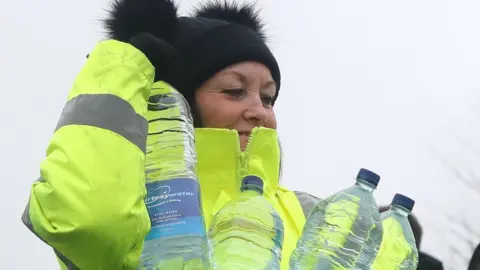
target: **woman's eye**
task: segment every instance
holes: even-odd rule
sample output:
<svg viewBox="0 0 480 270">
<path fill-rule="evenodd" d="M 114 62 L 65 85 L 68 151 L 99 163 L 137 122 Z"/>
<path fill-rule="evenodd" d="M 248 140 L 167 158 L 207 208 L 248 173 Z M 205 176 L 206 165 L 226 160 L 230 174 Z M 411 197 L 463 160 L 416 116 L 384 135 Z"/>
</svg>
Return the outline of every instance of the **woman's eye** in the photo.
<svg viewBox="0 0 480 270">
<path fill-rule="evenodd" d="M 265 106 L 271 106 L 273 102 L 273 97 L 265 95 L 266 96 L 262 96 L 262 98 L 261 96 L 262 102 Z"/>
<path fill-rule="evenodd" d="M 243 89 L 224 89 L 222 92 L 230 96 L 235 97 L 241 97 L 244 93 Z"/>
</svg>

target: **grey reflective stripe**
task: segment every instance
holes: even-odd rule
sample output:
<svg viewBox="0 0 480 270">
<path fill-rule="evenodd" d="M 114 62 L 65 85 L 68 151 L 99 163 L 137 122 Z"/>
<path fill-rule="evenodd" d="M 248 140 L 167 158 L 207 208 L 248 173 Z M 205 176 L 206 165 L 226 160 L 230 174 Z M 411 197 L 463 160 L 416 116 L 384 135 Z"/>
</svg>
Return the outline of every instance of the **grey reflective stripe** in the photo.
<svg viewBox="0 0 480 270">
<path fill-rule="evenodd" d="M 68 270 L 79 270 L 81 269 L 77 267 L 69 260 L 59 252 L 57 251 L 59 250 L 54 249 L 54 251 L 57 256 L 65 265 L 67 269 Z"/>
<path fill-rule="evenodd" d="M 33 225 L 30 218 L 30 198 L 25 209 L 22 215 L 22 221 L 30 231 L 34 234 L 45 243 L 48 245 L 50 244 L 47 242 L 34 231 Z M 64 263 L 68 270 L 79 270 L 79 268 L 75 266 L 72 262 L 57 250 L 54 247 L 53 249 L 58 258 Z M 42 179 L 38 180 L 42 182 Z"/>
<path fill-rule="evenodd" d="M 320 199 L 307 193 L 298 191 L 294 191 L 295 194 L 297 198 L 301 205 L 304 214 L 307 219 L 308 216 L 315 206 L 317 204 L 322 200 Z"/>
<path fill-rule="evenodd" d="M 57 125 L 56 130 L 68 125 L 87 125 L 109 130 L 118 134 L 137 146 L 145 153 L 146 149 L 146 139 L 148 128 L 148 122 L 144 117 L 136 113 L 132 107 L 128 102 L 117 96 L 109 94 L 84 94 L 76 97 L 67 102 L 63 110 L 59 121 Z"/>
<path fill-rule="evenodd" d="M 30 231 L 31 231 L 38 237 L 43 241 L 46 243 L 35 231 L 33 227 L 33 225 L 30 218 L 30 197 L 27 204 L 27 205 L 22 215 L 22 221 Z M 40 177 L 36 182 L 40 182 L 44 181 L 43 178 Z"/>
</svg>

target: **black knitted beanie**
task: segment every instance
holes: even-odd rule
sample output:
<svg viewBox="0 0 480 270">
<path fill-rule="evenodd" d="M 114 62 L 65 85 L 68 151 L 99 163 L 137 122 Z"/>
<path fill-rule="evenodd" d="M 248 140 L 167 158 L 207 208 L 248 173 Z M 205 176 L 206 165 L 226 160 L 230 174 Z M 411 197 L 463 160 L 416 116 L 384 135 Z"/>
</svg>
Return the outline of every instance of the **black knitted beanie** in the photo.
<svg viewBox="0 0 480 270">
<path fill-rule="evenodd" d="M 262 63 L 270 69 L 273 78 L 277 86 L 274 102 L 277 98 L 280 86 L 280 71 L 276 60 L 265 43 L 266 39 L 263 29 L 263 24 L 253 4 L 239 4 L 232 2 L 214 0 L 201 3 L 193 11 L 191 16 L 186 17 L 177 15 L 178 8 L 172 0 L 114 0 L 105 23 L 110 38 L 126 42 L 132 37 L 141 32 L 148 32 L 166 41 L 176 49 L 178 56 L 165 75 L 164 80 L 173 86 L 185 96 L 189 103 L 193 106 L 194 94 L 197 89 L 217 72 L 233 64 L 245 61 L 256 61 Z"/>
</svg>

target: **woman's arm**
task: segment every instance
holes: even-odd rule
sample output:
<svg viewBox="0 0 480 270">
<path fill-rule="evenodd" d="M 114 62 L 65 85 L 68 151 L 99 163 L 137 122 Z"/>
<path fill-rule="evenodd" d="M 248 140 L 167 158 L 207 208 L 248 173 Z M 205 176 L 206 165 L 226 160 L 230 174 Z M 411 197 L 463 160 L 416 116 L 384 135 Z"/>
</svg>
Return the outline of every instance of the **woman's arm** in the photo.
<svg viewBox="0 0 480 270">
<path fill-rule="evenodd" d="M 145 118 L 150 88 L 153 82 L 154 68 L 145 55 L 131 45 L 113 40 L 107 40 L 97 44 L 75 81 L 55 131 L 48 146 L 47 155 L 40 168 L 40 178 L 32 185 L 30 198 L 22 218 L 26 226 L 35 234 L 54 249 L 61 262 L 69 269 L 135 269 L 143 246 L 144 238 L 150 228 L 150 221 L 143 199 L 146 193 L 144 170 L 146 136 L 148 124 Z"/>
</svg>

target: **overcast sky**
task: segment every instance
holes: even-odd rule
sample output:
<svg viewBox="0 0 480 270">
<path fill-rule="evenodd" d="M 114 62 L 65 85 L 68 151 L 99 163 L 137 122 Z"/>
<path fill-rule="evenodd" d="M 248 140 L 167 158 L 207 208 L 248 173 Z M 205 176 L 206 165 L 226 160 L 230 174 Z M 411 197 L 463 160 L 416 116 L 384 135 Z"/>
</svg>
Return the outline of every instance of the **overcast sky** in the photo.
<svg viewBox="0 0 480 270">
<path fill-rule="evenodd" d="M 353 178 L 360 167 L 372 169 L 383 177 L 375 194 L 379 204 L 387 204 L 396 191 L 411 196 L 417 201 L 414 211 L 425 228 L 422 249 L 442 259 L 448 269 L 466 269 L 465 260 L 471 254 L 466 239 L 472 238 L 479 242 L 480 194 L 472 191 L 441 160 L 455 165 L 469 178 L 479 174 L 480 149 L 479 138 L 480 90 L 480 3 L 474 0 L 368 1 L 259 0 L 270 34 L 270 45 L 280 64 L 282 72 L 282 87 L 276 109 L 285 157 L 283 183 L 293 189 L 306 191 L 324 197 L 353 183 Z M 85 61 L 85 55 L 104 37 L 99 19 L 103 19 L 108 1 L 66 1 L 0 0 L 0 48 L 2 93 L 0 115 L 2 127 L 0 140 L 3 187 L 0 192 L 2 249 L 0 253 L 2 265 L 6 269 L 58 269 L 53 252 L 21 224 L 20 217 L 27 200 L 31 184 L 39 175 L 39 166 L 73 80 Z M 476 237 L 454 222 L 476 226 Z M 195 1 L 179 1 L 183 13 Z M 461 256 L 451 255 L 451 249 L 460 251 Z"/>
</svg>

